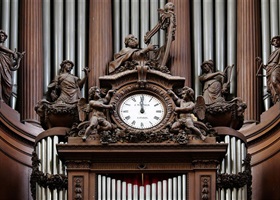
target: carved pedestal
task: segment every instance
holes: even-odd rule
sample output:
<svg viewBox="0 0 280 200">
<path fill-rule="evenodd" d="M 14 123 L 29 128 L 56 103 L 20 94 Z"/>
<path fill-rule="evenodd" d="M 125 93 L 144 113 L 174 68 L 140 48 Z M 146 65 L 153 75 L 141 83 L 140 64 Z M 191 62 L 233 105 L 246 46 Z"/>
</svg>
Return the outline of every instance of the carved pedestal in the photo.
<svg viewBox="0 0 280 200">
<path fill-rule="evenodd" d="M 57 148 L 60 158 L 63 159 L 67 166 L 68 176 L 68 199 L 86 199 L 93 200 L 97 199 L 97 190 L 98 186 L 97 177 L 101 173 L 109 176 L 117 174 L 127 176 L 134 174 L 156 176 L 172 176 L 172 174 L 185 174 L 187 182 L 186 186 L 187 199 L 210 199 L 214 200 L 216 195 L 216 178 L 217 166 L 225 156 L 227 144 L 207 143 L 193 143 L 185 145 L 181 145 L 169 143 L 161 144 L 146 143 L 130 144 L 129 143 L 123 144 L 118 143 L 114 144 L 104 145 L 96 144 L 89 140 L 83 142 L 81 138 L 70 137 L 67 144 L 58 144 Z"/>
</svg>

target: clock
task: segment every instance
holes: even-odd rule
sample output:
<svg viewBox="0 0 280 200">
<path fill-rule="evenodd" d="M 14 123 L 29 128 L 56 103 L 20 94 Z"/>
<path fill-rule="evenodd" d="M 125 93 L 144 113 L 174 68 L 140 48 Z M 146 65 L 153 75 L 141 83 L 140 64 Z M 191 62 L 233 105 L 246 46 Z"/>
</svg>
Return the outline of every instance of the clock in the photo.
<svg viewBox="0 0 280 200">
<path fill-rule="evenodd" d="M 114 105 L 115 109 L 111 114 L 111 119 L 115 122 L 117 126 L 123 129 L 136 132 L 140 131 L 143 132 L 151 132 L 158 131 L 166 127 L 166 125 L 174 119 L 174 111 L 175 105 L 173 100 L 168 94 L 166 89 L 159 86 L 155 84 L 146 83 L 144 89 L 137 84 L 132 83 L 118 89 L 117 89 L 115 93 L 111 99 L 110 104 Z"/>
<path fill-rule="evenodd" d="M 148 129 L 157 126 L 162 121 L 166 114 L 166 110 L 163 102 L 159 98 L 154 95 L 149 94 L 145 93 L 138 93 L 130 95 L 125 98 L 124 98 L 119 107 L 119 115 L 121 120 L 127 125 L 133 128 L 140 129 Z"/>
</svg>

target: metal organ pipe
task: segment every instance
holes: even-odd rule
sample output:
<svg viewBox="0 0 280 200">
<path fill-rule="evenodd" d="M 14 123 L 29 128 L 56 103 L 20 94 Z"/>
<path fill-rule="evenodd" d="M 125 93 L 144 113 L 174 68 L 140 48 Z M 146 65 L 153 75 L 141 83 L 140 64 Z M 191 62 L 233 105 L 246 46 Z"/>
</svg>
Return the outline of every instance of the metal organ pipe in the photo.
<svg viewBox="0 0 280 200">
<path fill-rule="evenodd" d="M 18 14 L 19 16 L 18 8 L 19 4 L 18 0 L 14 0 L 16 1 L 11 1 L 11 10 L 10 29 L 10 35 L 9 33 L 10 41 L 10 49 L 15 50 L 13 49 L 18 49 Z M 17 94 L 17 81 L 18 73 L 17 71 L 13 71 L 12 74 L 12 82 L 13 86 L 12 90 L 13 94 Z M 10 99 L 11 105 L 11 107 L 15 109 L 16 105 L 16 96 L 14 96 L 12 95 Z"/>
<path fill-rule="evenodd" d="M 192 49 L 194 57 L 193 63 L 194 65 L 194 73 L 193 71 L 195 83 L 194 87 L 195 95 L 195 96 L 202 95 L 201 84 L 198 77 L 201 73 L 200 65 L 202 64 L 203 60 L 202 53 L 203 49 L 202 44 L 202 17 L 201 6 L 202 8 L 201 0 L 199 1 L 194 1 L 193 4 L 193 9 L 192 7 L 193 13 L 192 19 L 193 27 L 193 43 L 195 44 Z"/>
<path fill-rule="evenodd" d="M 66 5 L 65 13 L 65 17 L 66 15 L 64 22 L 65 20 L 65 49 L 64 53 L 66 54 L 65 57 L 65 58 L 70 60 L 74 62 L 75 64 L 75 53 L 76 49 L 75 42 L 75 25 L 76 27 L 75 20 L 75 15 L 76 17 L 75 10 L 75 1 L 67 1 Z"/>
<path fill-rule="evenodd" d="M 54 3 L 54 20 L 55 18 L 54 27 L 54 44 L 53 51 L 54 55 L 53 64 L 53 68 L 54 72 L 53 75 L 54 77 L 57 73 L 58 74 L 60 68 L 60 64 L 63 60 L 63 34 L 64 30 L 63 29 L 64 25 L 63 16 L 64 11 L 63 8 L 63 4 L 64 4 L 62 0 L 56 0 Z"/>
<path fill-rule="evenodd" d="M 216 65 L 216 69 L 219 70 L 223 70 L 226 57 L 225 54 L 226 53 L 225 46 L 226 41 L 225 39 L 226 35 L 224 34 L 225 32 L 225 7 L 226 1 L 222 0 L 216 0 L 215 3 L 216 12 L 215 13 L 215 38 L 220 38 L 217 40 L 215 40 L 215 48 L 216 54 L 214 58 Z"/>
<path fill-rule="evenodd" d="M 131 25 L 127 24 L 122 24 L 125 26 L 129 26 L 127 27 L 131 26 L 131 30 L 130 33 L 134 35 L 136 37 L 140 39 L 140 34 L 141 36 L 140 32 L 139 21 L 141 20 L 140 17 L 140 8 L 139 10 L 140 6 L 139 7 L 140 3 L 139 1 L 138 1 L 131 1 L 131 8 L 130 6 L 131 13 L 134 13 L 131 16 Z M 123 41 L 123 38 L 122 39 Z"/>
<path fill-rule="evenodd" d="M 48 174 L 52 174 L 52 169 L 51 165 L 52 159 L 52 139 L 51 137 L 47 137 L 47 141 L 46 146 L 47 144 L 47 148 L 46 157 L 47 155 L 46 172 Z M 49 189 L 51 188 L 47 188 L 47 199 L 52 199 L 52 191 Z"/>
<path fill-rule="evenodd" d="M 149 22 L 149 15 L 147 15 L 147 13 L 149 10 L 149 1 L 145 0 L 141 0 L 140 3 L 141 8 L 140 11 L 140 30 L 141 36 L 139 38 L 140 48 L 144 48 L 146 46 L 144 42 L 144 37 L 143 37 L 146 33 L 146 32 L 150 30 L 149 27 L 149 23 L 146 22 Z"/>
<path fill-rule="evenodd" d="M 79 0 L 78 3 L 78 9 L 77 13 L 78 19 L 78 24 L 77 24 L 79 28 L 77 28 L 77 60 L 75 63 L 78 77 L 82 78 L 84 75 L 83 68 L 86 67 L 90 67 L 86 65 L 86 23 L 84 23 L 86 20 L 86 0 Z M 82 96 L 86 96 L 85 95 L 86 88 L 84 87 L 81 92 L 82 92 Z"/>
<path fill-rule="evenodd" d="M 213 0 L 204 0 L 202 4 L 203 14 L 202 12 L 203 24 L 203 61 L 205 60 L 214 59 L 213 54 L 214 56 L 213 48 L 214 50 L 213 35 L 214 26 L 213 23 L 214 23 L 213 18 L 214 18 L 213 13 Z M 213 61 L 217 64 L 217 61 Z"/>
<path fill-rule="evenodd" d="M 226 43 L 226 50 L 227 54 L 226 56 L 227 60 L 223 63 L 225 68 L 226 66 L 227 65 L 231 65 L 236 63 L 236 55 L 237 37 L 236 30 L 237 32 L 236 24 L 237 24 L 236 20 L 237 16 L 236 15 L 237 10 L 236 4 L 237 6 L 237 1 L 235 0 L 227 0 L 226 5 L 226 13 L 225 18 L 227 19 L 226 24 L 226 36 L 223 38 L 225 39 L 224 43 Z M 230 93 L 232 94 L 236 94 L 236 67 L 235 67 L 232 72 L 232 77 L 230 87 Z"/>
<path fill-rule="evenodd" d="M 271 48 L 269 44 L 270 44 L 271 35 L 270 34 L 270 11 L 269 6 L 270 2 L 265 0 L 261 0 L 261 19 L 262 23 L 261 27 L 262 47 L 262 55 L 263 63 L 266 64 L 270 54 L 270 48 Z M 267 88 L 266 78 L 265 76 L 262 78 L 263 82 L 263 97 L 266 93 L 267 94 L 266 88 Z M 270 99 L 268 98 L 264 100 L 264 104 L 265 110 L 269 110 L 268 109 L 270 106 Z M 263 74 L 266 75 L 266 70 L 262 70 Z"/>
<path fill-rule="evenodd" d="M 43 65 L 44 63 L 44 67 L 43 69 L 44 73 L 43 90 L 45 94 L 47 91 L 47 87 L 51 80 L 51 69 L 52 65 L 51 60 L 51 11 L 50 13 L 51 8 L 51 4 L 50 0 L 46 0 L 42 2 L 43 4 L 43 8 L 45 9 L 42 9 L 43 15 L 43 25 L 42 23 L 43 31 L 43 40 L 44 44 L 43 46 L 44 56 Z"/>
<path fill-rule="evenodd" d="M 129 27 L 130 29 L 129 22 L 129 16 L 130 18 L 129 9 L 130 9 L 129 6 L 129 1 L 122 1 L 121 4 L 121 14 L 120 12 L 121 16 L 121 39 L 120 37 L 121 43 L 121 48 L 124 48 L 125 46 L 124 42 L 123 42 L 125 37 L 129 34 L 130 34 Z"/>
</svg>

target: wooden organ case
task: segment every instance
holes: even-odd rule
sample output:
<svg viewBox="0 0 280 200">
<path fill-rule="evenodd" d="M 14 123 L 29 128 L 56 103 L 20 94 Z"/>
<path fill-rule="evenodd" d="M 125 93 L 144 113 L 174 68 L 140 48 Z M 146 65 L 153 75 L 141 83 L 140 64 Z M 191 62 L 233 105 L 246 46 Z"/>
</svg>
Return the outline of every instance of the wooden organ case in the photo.
<svg viewBox="0 0 280 200">
<path fill-rule="evenodd" d="M 112 105 L 112 109 L 106 112 L 108 122 L 114 126 L 104 131 L 92 131 L 86 134 L 87 130 L 80 125 L 69 132 L 68 142 L 64 144 L 57 144 L 57 150 L 59 157 L 66 164 L 68 177 L 68 199 L 123 199 L 216 199 L 216 180 L 217 168 L 225 156 L 228 144 L 216 142 L 216 131 L 207 127 L 204 123 L 194 120 L 194 125 L 203 133 L 203 139 L 188 127 L 182 127 L 174 131 L 174 123 L 184 119 L 178 119 L 178 115 L 174 112 L 176 104 L 172 97 L 170 90 L 180 93 L 184 85 L 185 79 L 181 77 L 175 76 L 152 69 L 148 69 L 143 77 L 139 79 L 139 70 L 129 70 L 116 74 L 100 77 L 100 91 L 113 91 L 108 105 Z M 144 108 L 144 113 L 140 110 Z"/>
<path fill-rule="evenodd" d="M 195 99 L 193 89 L 185 85 L 185 78 L 171 75 L 167 64 L 171 43 L 175 38 L 176 22 L 173 3 L 168 2 L 163 9 L 159 9 L 160 20 L 156 26 L 145 35 L 144 40 L 147 47 L 138 49 L 139 42 L 135 36 L 130 33 L 125 39 L 126 47 L 116 54 L 108 66 L 108 75 L 99 77 L 100 87 L 92 86 L 88 92 L 88 100 L 79 97 L 76 104 L 67 104 L 59 102 L 49 102 L 42 100 L 37 107 L 37 113 L 40 114 L 42 124 L 51 129 L 46 131 L 53 133 L 54 128 L 65 125 L 68 129 L 65 143 L 54 142 L 59 158 L 66 167 L 68 186 L 67 199 L 89 200 L 131 200 L 165 200 L 224 199 L 225 196 L 245 196 L 246 182 L 243 188 L 235 189 L 230 186 L 216 188 L 220 172 L 225 173 L 238 173 L 244 170 L 241 164 L 246 155 L 246 140 L 236 139 L 236 130 L 243 125 L 243 113 L 246 107 L 239 97 L 227 102 L 223 97 L 213 104 L 206 104 L 205 97 L 199 96 Z M 165 44 L 158 48 L 150 44 L 151 37 L 161 29 L 166 29 L 166 39 Z M 40 150 L 40 145 L 46 143 L 44 138 L 39 142 L 37 154 Z M 39 196 L 45 196 L 45 189 L 41 188 Z M 217 129 L 212 127 L 224 126 L 230 129 Z M 233 130 L 232 136 L 227 136 L 229 130 Z M 229 175 L 224 175 L 225 179 L 230 181 Z"/>
</svg>

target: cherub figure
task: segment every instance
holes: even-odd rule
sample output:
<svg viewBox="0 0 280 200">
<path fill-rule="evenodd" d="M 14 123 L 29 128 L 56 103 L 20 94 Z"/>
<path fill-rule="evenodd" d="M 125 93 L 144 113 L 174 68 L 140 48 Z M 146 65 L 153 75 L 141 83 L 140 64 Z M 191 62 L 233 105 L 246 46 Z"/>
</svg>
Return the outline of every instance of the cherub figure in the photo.
<svg viewBox="0 0 280 200">
<path fill-rule="evenodd" d="M 17 52 L 17 50 L 13 51 L 4 46 L 4 42 L 5 42 L 8 36 L 3 30 L 0 30 L 0 100 L 2 100 L 3 99 L 6 104 L 9 104 L 9 100 L 12 94 L 12 71 L 16 71 L 19 68 L 21 59 L 25 53 L 25 52 L 19 53 L 21 52 Z"/>
<path fill-rule="evenodd" d="M 112 129 L 113 128 L 112 124 L 108 121 L 105 114 L 105 110 L 108 109 L 113 109 L 113 105 L 108 104 L 114 91 L 113 90 L 109 90 L 104 98 L 103 99 L 100 95 L 100 90 L 98 87 L 94 86 L 89 89 L 89 103 L 87 104 L 83 103 L 85 102 L 83 98 L 80 100 L 78 104 L 80 112 L 91 112 L 92 114 L 89 121 L 89 125 L 86 129 L 83 138 L 84 142 L 88 136 L 95 130 L 98 132 L 103 131 L 108 131 Z M 81 121 L 85 121 L 85 117 L 83 115 L 79 115 L 82 117 Z"/>
<path fill-rule="evenodd" d="M 183 98 L 179 98 L 171 89 L 167 92 L 171 95 L 177 106 L 175 109 L 175 112 L 178 113 L 178 121 L 172 124 L 170 131 L 173 132 L 178 132 L 181 128 L 185 126 L 187 128 L 191 130 L 203 140 L 207 139 L 206 138 L 198 128 L 194 126 L 194 120 L 193 111 L 195 107 L 194 98 L 194 90 L 189 87 L 186 86 L 182 88 L 181 97 Z"/>
</svg>

